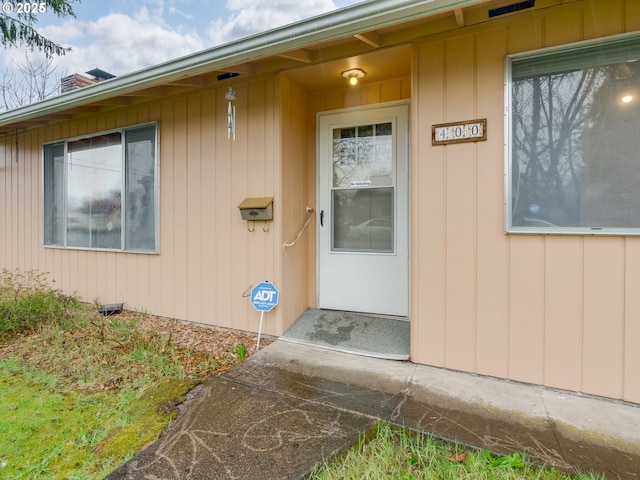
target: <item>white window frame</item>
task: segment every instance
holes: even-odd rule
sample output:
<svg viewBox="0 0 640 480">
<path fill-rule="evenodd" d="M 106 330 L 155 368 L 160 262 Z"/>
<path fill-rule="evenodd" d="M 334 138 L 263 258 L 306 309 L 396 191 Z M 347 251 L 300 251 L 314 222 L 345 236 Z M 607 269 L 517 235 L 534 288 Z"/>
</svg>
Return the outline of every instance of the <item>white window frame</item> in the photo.
<svg viewBox="0 0 640 480">
<path fill-rule="evenodd" d="M 512 144 L 513 140 L 512 123 L 512 61 L 522 59 L 534 59 L 558 53 L 563 53 L 586 47 L 591 47 L 599 44 L 629 40 L 636 40 L 640 38 L 636 32 L 631 33 L 616 35 L 597 39 L 578 42 L 526 52 L 509 55 L 505 57 L 504 104 L 504 150 L 504 228 L 505 234 L 563 235 L 598 236 L 640 236 L 640 228 L 628 227 L 619 228 L 607 227 L 588 227 L 546 226 L 512 226 Z"/>
<path fill-rule="evenodd" d="M 160 175 L 160 157 L 159 122 L 155 121 L 125 127 L 101 131 L 88 134 L 42 143 L 42 157 L 41 161 L 42 169 L 41 183 L 42 213 L 40 224 L 43 228 L 41 239 L 42 245 L 46 248 L 73 250 L 96 251 L 117 252 L 143 254 L 160 254 L 160 189 L 159 185 Z M 122 179 L 121 183 L 122 187 L 121 210 L 122 221 L 121 226 L 121 248 L 103 248 L 72 246 L 68 245 L 67 228 L 68 150 L 68 143 L 76 141 L 106 135 L 114 133 L 122 133 Z M 126 160 L 126 132 L 153 126 L 155 132 L 154 145 L 155 156 L 154 161 L 154 204 L 153 208 L 155 249 L 126 249 L 126 196 L 125 192 Z M 63 245 L 46 244 L 45 219 L 46 215 L 45 176 L 45 147 L 49 145 L 59 145 L 64 143 L 64 171 L 63 176 L 64 180 L 63 210 Z"/>
</svg>

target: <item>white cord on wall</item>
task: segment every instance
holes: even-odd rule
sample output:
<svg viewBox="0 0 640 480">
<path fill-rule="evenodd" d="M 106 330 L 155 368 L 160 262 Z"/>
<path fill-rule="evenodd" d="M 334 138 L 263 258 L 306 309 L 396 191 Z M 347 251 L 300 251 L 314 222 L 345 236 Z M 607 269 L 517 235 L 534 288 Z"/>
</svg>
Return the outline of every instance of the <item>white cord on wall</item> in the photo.
<svg viewBox="0 0 640 480">
<path fill-rule="evenodd" d="M 306 208 L 307 216 L 306 220 L 295 238 L 291 243 L 283 243 L 283 249 L 285 249 L 294 246 L 298 242 L 304 231 L 308 225 L 315 211 L 313 207 L 307 206 Z"/>
</svg>

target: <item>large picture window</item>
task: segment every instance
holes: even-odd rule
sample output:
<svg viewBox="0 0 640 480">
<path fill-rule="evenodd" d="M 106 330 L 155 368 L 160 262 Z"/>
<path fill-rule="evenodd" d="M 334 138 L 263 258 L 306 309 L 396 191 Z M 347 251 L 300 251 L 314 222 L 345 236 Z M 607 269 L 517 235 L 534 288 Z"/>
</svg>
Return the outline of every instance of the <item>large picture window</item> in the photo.
<svg viewBox="0 0 640 480">
<path fill-rule="evenodd" d="M 514 56 L 508 59 L 509 88 L 506 99 L 509 111 L 506 200 L 506 230 L 513 233 L 640 234 L 640 37 L 619 37 L 612 41 L 579 45 L 535 54 Z"/>
<path fill-rule="evenodd" d="M 157 157 L 156 124 L 148 124 L 141 126 L 45 145 L 44 152 L 44 244 L 48 246 L 150 252 L 157 252 Z"/>
</svg>

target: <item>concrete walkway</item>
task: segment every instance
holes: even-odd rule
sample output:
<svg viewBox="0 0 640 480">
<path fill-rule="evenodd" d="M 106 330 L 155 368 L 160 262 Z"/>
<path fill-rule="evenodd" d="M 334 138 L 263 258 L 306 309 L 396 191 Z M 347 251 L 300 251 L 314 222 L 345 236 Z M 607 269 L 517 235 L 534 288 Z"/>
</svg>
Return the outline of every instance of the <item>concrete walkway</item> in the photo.
<svg viewBox="0 0 640 480">
<path fill-rule="evenodd" d="M 529 459 L 565 470 L 579 469 L 605 473 L 607 478 L 640 479 L 640 406 L 599 399 L 527 385 L 396 361 L 381 360 L 329 351 L 308 346 L 276 341 L 246 361 L 200 387 L 166 435 L 109 476 L 109 480 L 130 479 L 303 479 L 316 464 L 333 456 L 357 442 L 359 436 L 374 427 L 379 418 L 500 454 L 526 451 Z"/>
</svg>

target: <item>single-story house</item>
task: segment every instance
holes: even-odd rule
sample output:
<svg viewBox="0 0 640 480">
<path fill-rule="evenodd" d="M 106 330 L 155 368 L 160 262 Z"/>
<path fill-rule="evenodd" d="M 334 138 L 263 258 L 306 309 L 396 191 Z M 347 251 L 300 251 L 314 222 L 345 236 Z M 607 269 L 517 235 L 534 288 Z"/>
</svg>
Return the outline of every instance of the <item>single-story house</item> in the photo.
<svg viewBox="0 0 640 480">
<path fill-rule="evenodd" d="M 375 313 L 410 320 L 412 362 L 640 403 L 640 2 L 633 0 L 376 0 L 359 4 L 72 91 L 0 115 L 0 268 L 49 271 L 59 289 L 106 303 L 124 302 L 126 308 L 198 323 L 258 332 L 260 317 L 245 296 L 252 285 L 273 281 L 280 293 L 278 306 L 266 316 L 263 333 L 280 336 L 307 307 Z"/>
</svg>

